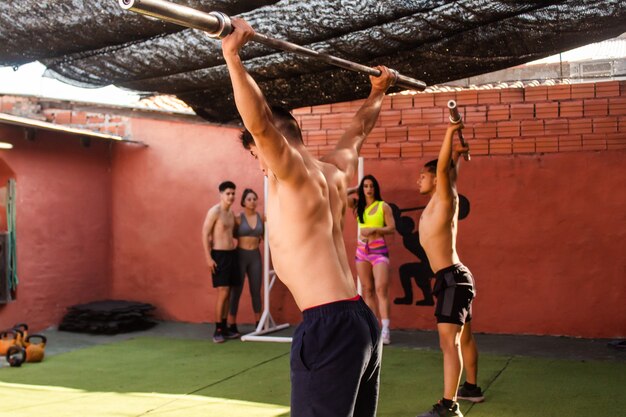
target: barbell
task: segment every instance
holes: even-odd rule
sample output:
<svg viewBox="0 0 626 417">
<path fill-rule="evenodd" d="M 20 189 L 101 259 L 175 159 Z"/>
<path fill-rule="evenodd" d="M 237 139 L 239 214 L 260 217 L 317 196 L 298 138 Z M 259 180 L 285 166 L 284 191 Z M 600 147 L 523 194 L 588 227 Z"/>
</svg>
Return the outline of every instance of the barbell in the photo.
<svg viewBox="0 0 626 417">
<path fill-rule="evenodd" d="M 118 0 L 120 7 L 133 12 L 161 20 L 190 28 L 197 29 L 207 32 L 210 36 L 222 39 L 233 31 L 230 17 L 220 12 L 203 12 L 190 7 L 177 4 L 164 0 Z M 337 67 L 378 77 L 382 73 L 378 69 L 303 47 L 293 43 L 273 38 L 259 33 L 255 33 L 253 40 L 264 45 L 277 49 L 313 58 Z M 423 91 L 427 85 L 422 81 L 402 75 L 391 68 L 396 77 L 395 85 L 408 89 Z"/>
</svg>

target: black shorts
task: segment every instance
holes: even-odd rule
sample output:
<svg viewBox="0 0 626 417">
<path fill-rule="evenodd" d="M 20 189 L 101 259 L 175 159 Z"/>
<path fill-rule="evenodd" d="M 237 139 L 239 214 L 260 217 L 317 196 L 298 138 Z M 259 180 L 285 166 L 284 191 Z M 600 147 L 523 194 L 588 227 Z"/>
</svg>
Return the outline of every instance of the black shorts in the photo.
<svg viewBox="0 0 626 417">
<path fill-rule="evenodd" d="M 433 290 L 433 294 L 437 299 L 435 314 L 438 323 L 449 323 L 456 324 L 461 326 L 472 320 L 472 301 L 475 296 L 474 278 L 468 268 L 459 263 L 450 266 L 439 271 L 435 275 L 435 284 Z"/>
<path fill-rule="evenodd" d="M 382 350 L 378 320 L 360 297 L 357 301 L 348 300 L 336 302 L 308 309 L 303 312 L 303 321 L 297 328 L 294 335 L 291 350 L 291 417 L 331 417 L 338 416 L 375 417 L 377 406 Z"/>
<path fill-rule="evenodd" d="M 241 281 L 237 255 L 237 249 L 231 250 L 211 250 L 211 257 L 216 263 L 215 271 L 212 276 L 213 287 L 237 286 L 241 285 Z"/>
</svg>

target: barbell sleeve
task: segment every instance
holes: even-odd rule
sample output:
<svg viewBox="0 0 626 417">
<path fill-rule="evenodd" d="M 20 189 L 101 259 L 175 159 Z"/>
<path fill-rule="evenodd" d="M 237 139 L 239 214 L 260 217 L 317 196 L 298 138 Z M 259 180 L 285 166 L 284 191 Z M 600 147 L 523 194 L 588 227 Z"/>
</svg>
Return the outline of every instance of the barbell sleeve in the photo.
<svg viewBox="0 0 626 417">
<path fill-rule="evenodd" d="M 213 12 L 207 13 L 185 6 L 173 3 L 166 0 L 118 0 L 120 6 L 124 9 L 161 20 L 190 28 L 197 29 L 207 32 L 211 37 L 223 38 L 232 32 L 231 18 L 220 12 Z M 252 40 L 267 46 L 284 51 L 310 57 L 341 68 L 377 77 L 381 75 L 381 70 L 300 46 L 296 44 L 257 33 L 256 32 Z M 400 74 L 396 71 L 392 70 L 396 75 L 396 80 L 394 85 L 418 91 L 423 91 L 427 85 L 422 81 Z"/>
<path fill-rule="evenodd" d="M 462 123 L 462 117 L 459 111 L 455 100 L 449 100 L 447 104 L 450 114 L 449 119 L 451 123 L 455 124 Z M 459 139 L 463 147 L 468 147 L 463 135 L 462 129 L 457 130 Z M 469 161 L 471 158 L 469 152 L 464 153 L 463 156 L 466 161 Z"/>
</svg>

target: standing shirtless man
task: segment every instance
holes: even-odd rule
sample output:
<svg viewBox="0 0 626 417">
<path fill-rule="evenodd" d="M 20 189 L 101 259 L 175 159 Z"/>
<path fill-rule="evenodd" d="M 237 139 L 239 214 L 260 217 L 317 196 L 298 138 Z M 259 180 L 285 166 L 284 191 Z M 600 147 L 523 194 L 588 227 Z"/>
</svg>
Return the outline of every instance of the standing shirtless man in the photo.
<svg viewBox="0 0 626 417">
<path fill-rule="evenodd" d="M 456 242 L 459 206 L 459 199 L 456 187 L 459 158 L 461 154 L 468 152 L 469 148 L 458 145 L 453 151 L 452 140 L 454 133 L 463 127 L 461 123 L 448 126 L 437 160 L 426 163 L 422 169 L 418 183 L 421 195 L 430 195 L 430 201 L 424 210 L 419 223 L 420 242 L 424 249 L 436 278 L 433 293 L 437 298 L 435 313 L 440 344 L 443 353 L 444 371 L 444 389 L 443 398 L 429 411 L 417 417 L 462 417 L 457 400 L 457 392 L 464 362 L 466 370 L 467 381 L 458 393 L 458 397 L 475 402 L 483 401 L 482 391 L 477 386 L 477 348 L 471 331 L 472 301 L 475 295 L 474 280 L 468 268 L 462 264 L 456 250 Z"/>
<path fill-rule="evenodd" d="M 288 111 L 270 107 L 258 86 L 245 69 L 239 55 L 240 48 L 254 36 L 254 30 L 242 19 L 232 19 L 234 31 L 222 40 L 222 49 L 233 86 L 235 102 L 249 135 L 241 135 L 245 146 L 257 158 L 268 180 L 267 223 L 269 230 L 269 241 L 275 270 L 292 294 L 298 307 L 303 313 L 303 321 L 294 334 L 291 352 L 291 417 L 321 417 L 376 416 L 381 353 L 380 332 L 376 317 L 358 295 L 350 268 L 343 238 L 343 222 L 347 204 L 346 190 L 357 169 L 358 152 L 377 119 L 386 90 L 395 79 L 388 69 L 381 67 L 382 77 L 370 78 L 373 89 L 333 152 L 317 161 L 303 145 L 300 127 Z M 253 143 L 246 142 L 246 137 L 253 137 Z"/>
<path fill-rule="evenodd" d="M 231 336 L 226 326 L 226 320 L 228 309 L 228 301 L 231 288 L 240 285 L 239 271 L 236 247 L 234 241 L 235 216 L 231 208 L 235 197 L 235 184 L 230 181 L 224 181 L 219 186 L 220 202 L 214 206 L 210 208 L 206 216 L 202 231 L 202 239 L 207 263 L 211 271 L 213 287 L 218 289 L 215 314 L 216 326 L 213 338 L 214 343 L 222 343 Z"/>
</svg>

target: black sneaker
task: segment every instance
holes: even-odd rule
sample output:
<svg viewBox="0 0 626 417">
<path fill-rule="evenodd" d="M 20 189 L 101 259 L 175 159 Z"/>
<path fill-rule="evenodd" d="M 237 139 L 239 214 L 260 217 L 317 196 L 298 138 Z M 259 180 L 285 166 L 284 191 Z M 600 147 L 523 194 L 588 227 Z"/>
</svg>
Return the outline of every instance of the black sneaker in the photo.
<svg viewBox="0 0 626 417">
<path fill-rule="evenodd" d="M 433 408 L 429 411 L 425 413 L 419 415 L 416 417 L 463 417 L 463 415 L 460 411 L 458 403 L 455 402 L 452 407 L 448 409 L 440 402 L 433 405 Z"/>
<path fill-rule="evenodd" d="M 464 384 L 459 387 L 457 394 L 457 399 L 467 400 L 473 403 L 479 403 L 484 401 L 484 396 L 480 387 L 476 386 L 475 388 L 471 389 L 467 388 Z"/>
<path fill-rule="evenodd" d="M 216 343 L 224 343 L 225 340 L 222 328 L 216 328 L 216 329 L 213 336 L 213 342 Z"/>
<path fill-rule="evenodd" d="M 224 337 L 227 339 L 236 339 L 240 337 L 241 335 L 237 328 L 237 324 L 232 324 L 226 329 L 224 333 Z"/>
</svg>

